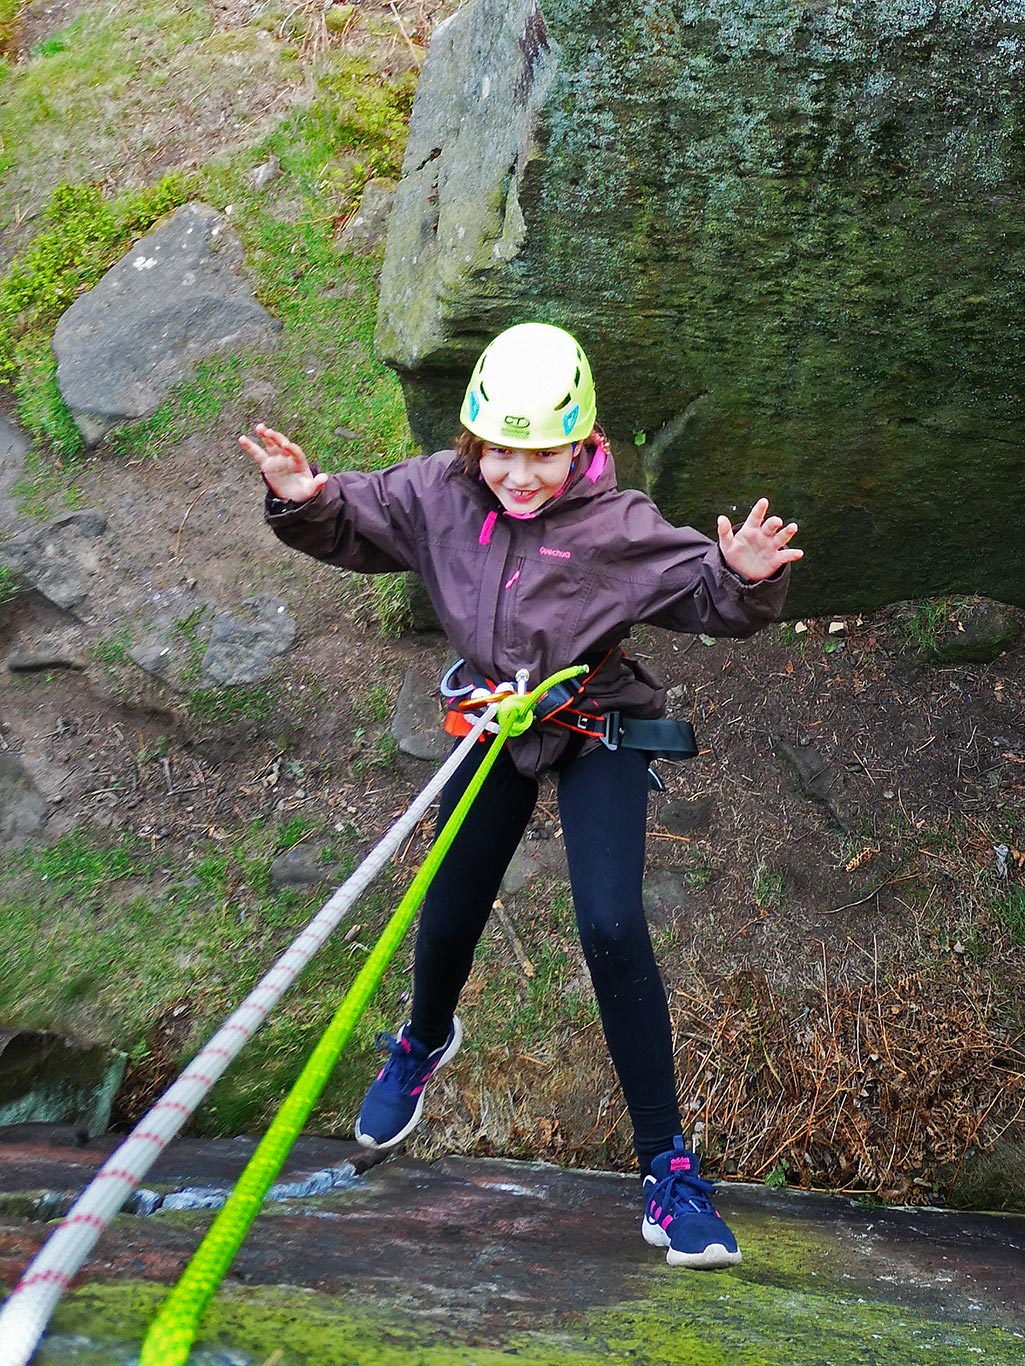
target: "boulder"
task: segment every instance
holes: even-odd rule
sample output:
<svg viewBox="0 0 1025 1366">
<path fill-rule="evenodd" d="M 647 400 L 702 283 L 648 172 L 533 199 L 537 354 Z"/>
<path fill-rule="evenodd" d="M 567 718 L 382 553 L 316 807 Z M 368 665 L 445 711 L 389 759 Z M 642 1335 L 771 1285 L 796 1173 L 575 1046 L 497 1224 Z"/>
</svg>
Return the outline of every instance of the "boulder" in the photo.
<svg viewBox="0 0 1025 1366">
<path fill-rule="evenodd" d="M 443 719 L 436 696 L 437 686 L 415 670 L 408 670 L 404 678 L 396 701 L 391 728 L 391 734 L 401 752 L 423 761 L 438 762 L 446 758 L 452 747 L 452 739 L 443 730 Z"/>
<path fill-rule="evenodd" d="M 79 607 L 88 596 L 91 579 L 99 567 L 99 541 L 108 528 L 102 512 L 91 510 L 65 514 L 46 525 L 25 532 L 0 543 L 0 563 L 15 572 L 24 583 L 30 585 L 56 606 L 65 609 Z"/>
<path fill-rule="evenodd" d="M 23 766 L 12 754 L 0 752 L 0 848 L 22 845 L 40 830 L 46 819 L 47 803 Z"/>
<path fill-rule="evenodd" d="M 22 429 L 0 416 L 0 531 L 5 531 L 16 524 L 18 516 L 17 501 L 13 493 L 14 487 L 22 472 L 30 445 L 30 439 Z"/>
<path fill-rule="evenodd" d="M 1025 236 L 1019 211 L 1025 178 L 1025 3 L 797 5 L 774 0 L 743 8 L 712 0 L 619 7 L 579 0 L 473 0 L 436 29 L 421 77 L 382 270 L 377 349 L 399 373 L 416 438 L 427 449 L 449 444 L 471 363 L 496 330 L 530 318 L 566 325 L 580 337 L 595 367 L 601 418 L 611 436 L 622 481 L 648 489 L 669 518 L 713 531 L 716 513 L 743 509 L 762 493 L 799 522 L 807 558 L 795 575 L 788 608 L 799 615 L 965 591 L 1025 605 L 1020 549 L 1025 487 L 1020 477 L 1020 434 L 1025 404 L 1018 366 L 1025 338 Z"/>
<path fill-rule="evenodd" d="M 95 444 L 116 425 L 137 420 L 152 413 L 173 386 L 193 376 L 198 362 L 219 351 L 269 339 L 275 327 L 274 320 L 256 300 L 241 275 L 243 256 L 240 242 L 221 214 L 206 205 L 193 203 L 180 208 L 170 219 L 137 243 L 92 289 L 78 298 L 59 320 L 53 341 L 59 389 L 87 446 Z"/>
<path fill-rule="evenodd" d="M 990 663 L 1017 643 L 1023 632 L 1023 613 L 1011 605 L 986 599 L 975 598 L 936 605 L 940 608 L 937 622 L 927 641 L 919 647 L 918 662 L 930 665 L 944 665 L 956 663 Z"/>
<path fill-rule="evenodd" d="M 270 594 L 260 593 L 244 600 L 238 614 L 224 613 L 214 619 L 202 665 L 201 679 L 204 685 L 246 685 L 263 681 L 272 676 L 274 659 L 287 651 L 295 637 L 296 625 L 284 602 Z"/>
<path fill-rule="evenodd" d="M 340 251 L 353 254 L 372 255 L 379 251 L 384 244 L 389 216 L 395 193 L 395 183 L 379 180 L 372 180 L 366 185 L 359 208 L 345 226 L 339 238 L 338 246 Z"/>
<path fill-rule="evenodd" d="M 126 1054 L 103 1046 L 62 1037 L 54 1033 L 15 1029 L 0 1029 L 0 1126 L 25 1123 L 70 1123 L 81 1127 L 89 1137 L 104 1133 L 109 1121 L 112 1101 L 125 1071 Z"/>
</svg>

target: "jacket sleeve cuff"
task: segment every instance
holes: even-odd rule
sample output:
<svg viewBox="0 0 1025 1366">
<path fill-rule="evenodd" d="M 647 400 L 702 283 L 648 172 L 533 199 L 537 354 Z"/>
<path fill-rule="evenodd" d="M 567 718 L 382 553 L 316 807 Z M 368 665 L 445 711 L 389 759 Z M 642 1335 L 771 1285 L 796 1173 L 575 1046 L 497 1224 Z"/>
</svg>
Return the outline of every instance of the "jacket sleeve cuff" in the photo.
<svg viewBox="0 0 1025 1366">
<path fill-rule="evenodd" d="M 777 585 L 784 581 L 789 572 L 789 565 L 783 565 L 771 576 L 765 579 L 757 580 L 752 580 L 734 570 L 726 561 L 722 553 L 721 548 L 717 546 L 720 572 L 723 579 L 732 580 L 743 592 L 756 591 L 766 585 Z"/>
<path fill-rule="evenodd" d="M 282 499 L 275 495 L 264 477 L 265 490 L 265 497 L 264 512 L 267 519 L 276 518 L 301 511 L 310 508 L 317 503 L 320 496 L 320 491 L 310 499 L 298 502 L 290 500 Z"/>
</svg>

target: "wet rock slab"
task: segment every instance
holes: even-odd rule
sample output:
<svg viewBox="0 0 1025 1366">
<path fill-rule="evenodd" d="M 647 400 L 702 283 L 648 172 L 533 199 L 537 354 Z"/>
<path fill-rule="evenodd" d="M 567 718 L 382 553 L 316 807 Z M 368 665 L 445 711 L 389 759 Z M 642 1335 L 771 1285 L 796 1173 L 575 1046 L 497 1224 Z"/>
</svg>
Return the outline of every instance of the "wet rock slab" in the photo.
<svg viewBox="0 0 1025 1366">
<path fill-rule="evenodd" d="M 205 1321 L 194 1363 L 264 1363 L 279 1349 L 281 1366 L 346 1363 L 528 1361 L 684 1363 L 980 1361 L 1015 1364 L 1025 1358 L 1025 1218 L 861 1207 L 844 1200 L 728 1185 L 719 1200 L 746 1253 L 742 1266 L 720 1273 L 675 1272 L 638 1236 L 639 1194 L 634 1178 L 505 1161 L 447 1159 L 430 1164 L 400 1156 L 367 1171 L 349 1187 L 266 1207 Z M 119 1217 L 59 1310 L 37 1362 L 128 1362 L 161 1298 L 209 1226 L 210 1211 Z M 78 1187 L 103 1158 L 100 1149 L 0 1143 L 0 1180 L 7 1190 Z M 163 1157 L 148 1182 L 224 1185 L 239 1171 L 253 1143 L 236 1139 L 226 1146 L 182 1142 Z M 9 1285 L 48 1232 L 41 1224 L 9 1214 L 0 1218 L 0 1274 Z M 282 1178 L 289 1181 L 360 1155 L 353 1144 L 304 1139 Z"/>
</svg>

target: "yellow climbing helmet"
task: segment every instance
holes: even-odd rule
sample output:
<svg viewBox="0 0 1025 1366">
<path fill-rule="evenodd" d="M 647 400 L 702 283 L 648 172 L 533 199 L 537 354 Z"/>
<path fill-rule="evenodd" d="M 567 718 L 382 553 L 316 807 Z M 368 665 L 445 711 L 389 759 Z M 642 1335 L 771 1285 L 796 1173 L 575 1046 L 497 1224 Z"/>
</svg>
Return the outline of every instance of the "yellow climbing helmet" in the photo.
<svg viewBox="0 0 1025 1366">
<path fill-rule="evenodd" d="M 562 329 L 549 324 L 525 323 L 504 330 L 485 349 L 473 370 L 459 418 L 465 428 L 488 443 L 510 448 L 551 449 L 589 437 L 597 420 L 593 379 L 587 358 L 575 338 Z"/>
</svg>

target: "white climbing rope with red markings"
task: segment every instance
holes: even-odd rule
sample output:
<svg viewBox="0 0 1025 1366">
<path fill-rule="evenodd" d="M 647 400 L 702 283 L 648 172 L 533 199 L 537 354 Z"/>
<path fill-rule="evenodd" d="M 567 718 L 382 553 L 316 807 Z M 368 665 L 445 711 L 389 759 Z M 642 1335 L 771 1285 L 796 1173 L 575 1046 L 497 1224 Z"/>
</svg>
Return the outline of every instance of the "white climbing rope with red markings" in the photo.
<svg viewBox="0 0 1025 1366">
<path fill-rule="evenodd" d="M 60 1298 L 108 1224 L 157 1159 L 305 967 L 414 828 L 497 711 L 491 705 L 399 820 L 395 823 L 180 1076 L 106 1162 L 26 1270 L 0 1312 L 0 1366 L 26 1366 Z"/>
</svg>

